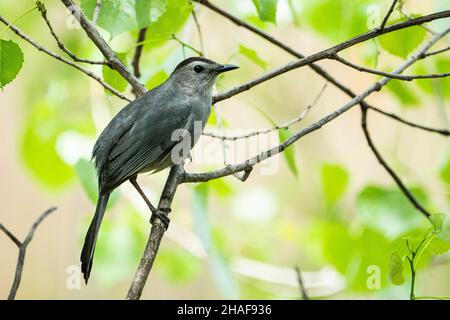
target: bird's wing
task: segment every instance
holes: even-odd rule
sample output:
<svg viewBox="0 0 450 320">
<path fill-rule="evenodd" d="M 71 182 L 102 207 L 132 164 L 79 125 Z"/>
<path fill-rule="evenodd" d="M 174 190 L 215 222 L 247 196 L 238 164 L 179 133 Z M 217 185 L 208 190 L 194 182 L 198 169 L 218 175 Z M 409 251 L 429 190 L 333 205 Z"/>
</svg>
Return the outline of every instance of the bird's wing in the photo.
<svg viewBox="0 0 450 320">
<path fill-rule="evenodd" d="M 153 106 L 144 110 L 141 115 L 128 130 L 124 132 L 111 148 L 106 165 L 103 171 L 103 190 L 112 189 L 143 170 L 161 169 L 156 167 L 171 151 L 177 141 L 172 141 L 172 132 L 177 129 L 189 129 L 193 122 L 193 118 L 190 106 L 183 103 L 177 103 L 177 106 L 166 105 L 160 108 Z"/>
</svg>

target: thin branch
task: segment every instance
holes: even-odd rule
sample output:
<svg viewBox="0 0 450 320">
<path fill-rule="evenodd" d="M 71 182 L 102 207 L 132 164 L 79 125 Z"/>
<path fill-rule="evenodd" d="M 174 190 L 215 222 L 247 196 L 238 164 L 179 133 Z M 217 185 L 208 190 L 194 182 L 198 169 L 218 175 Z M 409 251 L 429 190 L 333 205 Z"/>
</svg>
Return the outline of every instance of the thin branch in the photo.
<svg viewBox="0 0 450 320">
<path fill-rule="evenodd" d="M 309 300 L 309 298 L 306 291 L 301 274 L 301 272 L 298 266 L 295 266 L 295 270 L 296 272 L 299 285 L 301 295 L 303 300 Z"/>
<path fill-rule="evenodd" d="M 141 295 L 149 274 L 152 268 L 155 259 L 158 252 L 161 241 L 165 232 L 165 227 L 162 221 L 156 217 L 152 225 L 149 238 L 143 255 L 128 292 L 126 299 L 129 300 L 138 300 Z M 180 166 L 177 165 L 172 167 L 168 177 L 159 202 L 158 208 L 159 210 L 168 211 L 170 209 L 175 193 L 184 173 L 184 169 Z"/>
<path fill-rule="evenodd" d="M 97 24 L 97 22 L 101 8 L 102 4 L 102 0 L 96 0 L 96 5 L 95 7 L 93 16 L 92 21 L 92 25 L 95 27 Z"/>
<path fill-rule="evenodd" d="M 36 1 L 36 5 L 48 27 L 50 32 L 55 40 L 56 40 L 58 47 L 64 52 L 73 60 L 77 62 L 79 62 L 96 65 L 107 65 L 107 62 L 103 61 L 95 61 L 78 57 L 68 49 L 67 49 L 63 43 L 59 38 L 55 32 L 49 20 L 47 15 L 47 11 L 45 5 L 40 1 Z"/>
<path fill-rule="evenodd" d="M 102 53 L 107 61 L 109 66 L 113 69 L 117 71 L 132 87 L 134 91 L 139 95 L 143 95 L 146 91 L 145 87 L 126 67 L 123 63 L 117 56 L 100 34 L 94 26 L 90 23 L 86 17 L 79 8 L 75 4 L 72 0 L 60 0 L 69 10 L 84 30 L 87 35 L 93 42 Z"/>
<path fill-rule="evenodd" d="M 4 225 L 0 223 L 0 230 L 2 230 L 10 239 L 12 241 L 20 248 L 22 246 L 22 242 L 15 237 Z"/>
<path fill-rule="evenodd" d="M 369 109 L 374 111 L 385 116 L 393 119 L 399 122 L 412 127 L 433 133 L 442 134 L 440 135 L 446 136 L 450 136 L 450 131 L 446 129 L 438 129 L 426 126 L 411 122 L 400 117 L 400 116 L 393 114 L 372 106 L 368 106 Z"/>
<path fill-rule="evenodd" d="M 262 152 L 255 156 L 243 162 L 234 165 L 230 165 L 217 170 L 204 173 L 185 173 L 183 183 L 205 182 L 230 175 L 236 172 L 240 172 L 245 170 L 256 164 L 261 162 L 270 157 L 282 152 L 288 147 L 304 136 L 319 129 L 325 125 L 350 109 L 357 104 L 361 104 L 364 99 L 374 92 L 378 91 L 392 79 L 386 77 L 377 81 L 365 91 L 351 100 L 343 106 L 307 127 L 294 134 L 281 144 L 277 146 Z M 450 32 L 450 28 L 441 33 L 436 35 L 392 73 L 400 74 L 419 59 L 422 54 L 428 50 L 445 35 Z"/>
<path fill-rule="evenodd" d="M 448 46 L 442 49 L 427 53 L 426 53 L 421 57 L 424 58 L 435 55 L 445 52 L 450 50 L 450 46 Z"/>
<path fill-rule="evenodd" d="M 315 98 L 313 102 L 309 105 L 296 117 L 285 123 L 266 129 L 262 129 L 250 132 L 245 134 L 239 135 L 235 135 L 229 136 L 231 135 L 218 134 L 211 132 L 203 132 L 203 135 L 218 139 L 229 140 L 235 141 L 239 139 L 244 139 L 259 135 L 266 134 L 282 129 L 289 129 L 289 127 L 302 121 L 310 111 L 317 103 L 325 91 L 328 83 L 325 83 L 319 93 Z"/>
<path fill-rule="evenodd" d="M 0 15 L 0 21 L 6 25 L 10 25 L 11 30 L 20 37 L 24 40 L 29 43 L 33 46 L 39 51 L 43 52 L 55 59 L 64 63 L 80 71 L 89 77 L 95 80 L 100 84 L 106 89 L 108 90 L 113 94 L 122 99 L 130 102 L 131 100 L 125 96 L 120 93 L 112 87 L 106 83 L 102 81 L 103 80 L 92 72 L 65 58 L 45 48 L 21 31 L 20 29 L 13 25 L 11 25 L 9 23 L 4 17 Z"/>
<path fill-rule="evenodd" d="M 306 57 L 297 61 L 293 61 L 283 66 L 266 73 L 255 79 L 249 81 L 221 94 L 214 96 L 213 103 L 227 99 L 250 89 L 262 83 L 293 70 L 316 62 L 325 59 L 331 59 L 336 53 L 360 43 L 377 37 L 381 35 L 393 32 L 402 29 L 422 24 L 428 22 L 445 18 L 450 17 L 450 10 L 446 10 L 401 22 L 387 26 L 382 30 L 374 29 L 365 33 L 350 39 L 344 42 Z"/>
<path fill-rule="evenodd" d="M 413 19 L 414 17 L 405 11 L 403 7 L 404 2 L 401 2 L 399 6 L 399 11 L 404 18 L 409 19 Z M 433 35 L 436 35 L 437 33 L 437 32 L 424 25 L 421 25 L 419 26 L 428 32 Z"/>
<path fill-rule="evenodd" d="M 374 144 L 369 131 L 367 124 L 367 109 L 361 108 L 362 115 L 361 120 L 361 125 L 368 144 L 370 148 L 380 164 L 389 174 L 396 183 L 399 188 L 415 208 L 425 215 L 428 219 L 431 215 L 419 202 L 415 197 L 409 190 L 405 185 L 400 178 L 395 172 L 387 163 L 382 156 Z"/>
<path fill-rule="evenodd" d="M 439 74 L 414 75 L 399 75 L 388 72 L 381 71 L 369 68 L 355 64 L 343 58 L 336 54 L 332 56 L 332 60 L 333 59 L 360 72 L 364 72 L 373 74 L 388 77 L 394 79 L 406 81 L 410 81 L 418 79 L 425 79 L 442 78 L 450 76 L 450 72 Z"/>
<path fill-rule="evenodd" d="M 146 36 L 147 28 L 143 28 L 139 30 L 139 32 L 137 40 L 137 44 L 138 44 L 135 50 L 134 56 L 132 61 L 133 71 L 134 69 L 134 74 L 136 78 L 140 78 L 141 76 L 140 65 L 140 61 L 142 53 L 143 47 L 143 43 L 141 42 L 145 41 Z"/>
<path fill-rule="evenodd" d="M 391 5 L 387 13 L 382 21 L 380 26 L 379 27 L 380 31 L 384 31 L 383 30 L 386 24 L 394 9 L 397 2 L 397 0 L 394 0 Z"/>
<path fill-rule="evenodd" d="M 202 53 L 205 52 L 205 48 L 203 36 L 202 30 L 195 9 L 193 9 L 192 12 L 193 19 L 196 26 L 198 36 L 200 45 L 200 50 Z"/>
<path fill-rule="evenodd" d="M 197 54 L 202 57 L 204 56 L 203 52 L 199 50 L 188 44 L 180 39 L 174 34 L 172 34 L 171 37 L 172 40 L 174 40 L 179 43 L 182 47 L 187 48 L 193 51 Z"/>
<path fill-rule="evenodd" d="M 56 207 L 51 207 L 41 214 L 31 227 L 27 235 L 27 236 L 23 242 L 19 247 L 19 253 L 14 279 L 8 296 L 8 300 L 14 300 L 16 296 L 21 280 L 25 258 L 27 247 L 31 241 L 35 232 L 38 227 L 46 217 L 56 210 Z"/>
</svg>

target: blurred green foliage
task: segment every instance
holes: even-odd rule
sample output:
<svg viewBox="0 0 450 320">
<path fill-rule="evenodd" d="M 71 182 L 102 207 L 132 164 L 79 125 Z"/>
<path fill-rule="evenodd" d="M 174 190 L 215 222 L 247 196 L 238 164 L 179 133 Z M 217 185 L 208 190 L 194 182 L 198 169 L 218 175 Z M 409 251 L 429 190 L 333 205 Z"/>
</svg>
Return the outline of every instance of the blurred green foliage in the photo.
<svg viewBox="0 0 450 320">
<path fill-rule="evenodd" d="M 222 217 L 219 223 L 213 213 L 217 206 L 228 212 L 233 212 L 233 200 L 239 196 L 239 186 L 227 178 L 192 187 L 192 228 L 206 252 L 209 270 L 218 292 L 225 298 L 277 298 L 285 296 L 275 290 L 263 291 L 256 280 L 238 278 L 231 268 L 234 257 L 241 256 L 275 264 L 274 242 L 294 255 L 287 263 L 298 262 L 301 251 L 318 268 L 329 264 L 345 277 L 348 292 L 370 292 L 367 282 L 369 267 L 376 266 L 381 269 L 381 289 L 388 289 L 390 285 L 405 285 L 412 280 L 408 259 L 412 259 L 417 270 L 428 266 L 434 255 L 447 253 L 450 248 L 450 220 L 447 214 L 434 214 L 429 222 L 417 212 L 394 185 L 386 186 L 366 184 L 357 190 L 356 197 L 350 192 L 354 173 L 341 164 L 329 162 L 321 164 L 319 174 L 321 187 L 315 195 L 322 206 L 310 210 L 306 223 L 291 222 L 305 209 L 299 204 L 294 217 L 283 211 L 286 205 L 278 203 L 279 191 L 297 193 L 303 190 L 283 190 L 283 183 L 277 184 L 265 194 L 279 206 L 276 217 L 262 218 L 256 212 L 251 223 L 232 216 Z M 91 139 L 99 134 L 92 119 L 91 101 L 71 92 L 88 92 L 84 78 L 69 81 L 68 70 L 59 70 L 48 77 L 39 76 L 45 71 L 36 65 L 36 76 L 24 83 L 30 92 L 21 131 L 20 154 L 26 167 L 41 185 L 52 190 L 58 190 L 74 181 L 81 185 L 92 202 L 97 201 L 97 179 L 93 164 L 82 156 L 71 163 L 60 149 L 61 137 L 69 132 Z M 110 0 L 103 3 L 98 20 L 98 26 L 110 35 L 109 42 L 120 39 L 119 57 L 127 66 L 137 45 L 133 42 L 128 44 L 127 39 L 135 39 L 139 28 L 148 27 L 148 40 L 144 41 L 144 56 L 149 56 L 152 63 L 143 65 L 146 88 L 152 89 L 167 79 L 182 50 L 172 39 L 171 34 L 185 32 L 194 6 L 185 0 Z M 355 0 L 287 1 L 294 21 L 289 21 L 279 12 L 281 0 L 252 0 L 256 11 L 250 13 L 238 11 L 237 15 L 253 24 L 270 32 L 276 23 L 292 23 L 303 33 L 305 28 L 334 44 L 369 30 L 370 6 L 376 4 L 383 13 L 391 3 L 385 1 Z M 114 192 L 109 205 L 119 204 L 121 215 L 106 218 L 102 226 L 96 252 L 96 276 L 102 284 L 111 285 L 132 276 L 148 237 L 148 217 L 135 209 L 126 198 Z M 183 246 L 173 243 L 161 247 L 155 263 L 155 270 L 173 284 L 184 284 L 199 278 L 204 272 L 201 259 Z M 379 58 L 389 57 L 395 59 L 406 58 L 428 37 L 424 28 L 415 27 L 383 36 L 362 49 L 363 61 L 372 67 Z M 445 79 L 421 80 L 410 83 L 393 80 L 387 85 L 388 91 L 406 108 L 422 108 L 423 96 L 449 99 L 450 78 Z M 0 35 L 0 88 L 10 83 L 20 71 L 24 62 L 21 45 L 3 35 L 13 37 L 11 32 Z M 270 65 L 265 54 L 253 48 L 251 43 L 237 44 L 234 56 L 241 57 L 264 70 Z M 449 72 L 450 64 L 448 57 L 437 56 L 420 62 L 412 70 L 416 74 Z M 63 39 L 82 56 L 95 56 L 94 50 L 82 33 L 67 32 Z M 103 80 L 120 92 L 129 91 L 128 83 L 116 72 L 106 67 L 91 69 L 102 76 Z M 300 181 L 296 148 L 292 146 L 283 151 L 283 156 L 291 173 Z M 445 152 L 445 158 L 435 177 L 441 179 L 445 189 L 450 193 L 450 155 Z M 433 196 L 427 189 L 415 187 L 412 192 L 422 202 L 433 209 Z M 81 0 L 82 10 L 92 19 L 96 0 Z M 230 123 L 213 112 L 208 125 L 230 127 Z M 292 136 L 291 130 L 281 129 L 278 140 L 285 141 Z M 240 1 L 216 1 L 219 6 L 239 7 Z M 108 111 L 116 112 L 114 96 L 108 94 Z M 258 108 L 269 124 L 275 126 L 276 122 L 262 110 Z M 388 24 L 402 21 L 395 12 Z M 381 68 L 389 72 L 393 67 L 388 63 Z M 33 61 L 32 57 L 26 57 L 25 62 Z M 348 206 L 349 197 L 354 206 Z"/>
</svg>

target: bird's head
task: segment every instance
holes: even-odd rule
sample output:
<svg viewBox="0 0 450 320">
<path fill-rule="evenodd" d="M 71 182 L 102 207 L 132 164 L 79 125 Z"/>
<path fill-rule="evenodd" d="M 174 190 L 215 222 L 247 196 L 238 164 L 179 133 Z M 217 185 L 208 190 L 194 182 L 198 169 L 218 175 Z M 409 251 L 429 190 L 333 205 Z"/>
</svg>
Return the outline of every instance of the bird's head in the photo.
<svg viewBox="0 0 450 320">
<path fill-rule="evenodd" d="M 170 76 L 170 80 L 174 81 L 193 93 L 211 92 L 216 78 L 221 73 L 233 70 L 238 68 L 238 66 L 227 64 L 220 64 L 211 60 L 201 57 L 191 57 L 180 62 Z"/>
</svg>

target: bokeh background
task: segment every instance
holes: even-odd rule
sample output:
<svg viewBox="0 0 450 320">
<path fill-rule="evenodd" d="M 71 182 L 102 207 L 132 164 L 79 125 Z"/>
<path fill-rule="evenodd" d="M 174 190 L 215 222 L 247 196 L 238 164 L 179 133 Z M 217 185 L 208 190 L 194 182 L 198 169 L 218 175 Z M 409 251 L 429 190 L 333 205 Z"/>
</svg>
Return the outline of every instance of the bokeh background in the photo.
<svg viewBox="0 0 450 320">
<path fill-rule="evenodd" d="M 404 198 L 368 148 L 360 126 L 360 110 L 356 107 L 320 130 L 303 138 L 287 153 L 257 166 L 245 184 L 231 177 L 200 185 L 181 185 L 174 201 L 171 225 L 163 240 L 156 262 L 143 294 L 144 299 L 299 299 L 300 293 L 295 266 L 301 270 L 307 292 L 312 298 L 333 299 L 408 299 L 411 275 L 406 259 L 396 264 L 395 256 L 407 255 L 405 238 L 422 237 L 431 226 Z M 51 205 L 59 208 L 39 227 L 27 253 L 18 299 L 123 299 L 145 246 L 150 227 L 147 207 L 128 183 L 120 187 L 112 200 L 100 232 L 90 283 L 86 287 L 78 276 L 79 255 L 85 232 L 95 208 L 96 193 L 95 176 L 89 158 L 95 139 L 114 114 L 125 105 L 123 101 L 105 92 L 99 84 L 77 71 L 37 51 L 7 29 L 1 38 L 17 41 L 25 54 L 23 68 L 15 80 L 0 91 L 0 199 L 0 221 L 22 240 L 36 217 Z M 217 61 L 239 64 L 240 69 L 219 78 L 216 91 L 225 90 L 294 59 L 286 53 L 202 6 L 195 6 L 203 37 L 201 41 L 187 0 L 167 0 L 148 31 L 141 64 L 143 82 L 150 88 L 163 81 L 179 61 L 196 53 L 171 38 L 171 34 Z M 365 31 L 387 11 L 391 1 L 299 0 L 278 0 L 276 23 L 261 20 L 251 0 L 213 0 L 215 4 L 266 31 L 304 54 L 311 54 Z M 376 144 L 388 161 L 432 213 L 448 213 L 450 194 L 450 164 L 447 138 L 413 129 L 370 112 L 369 126 Z M 271 127 L 297 117 L 317 96 L 326 82 L 307 68 L 300 68 L 220 103 L 215 107 L 208 129 L 230 134 Z M 408 82 L 395 81 L 368 99 L 372 104 L 410 120 L 438 128 L 448 128 L 449 79 Z M 388 71 L 394 69 L 413 49 L 431 36 L 420 26 L 402 34 L 360 44 L 345 51 L 344 56 L 354 62 Z M 277 132 L 237 143 L 227 143 L 226 156 L 228 163 L 236 162 L 276 144 L 279 139 L 333 111 L 348 101 L 348 97 L 330 84 L 305 119 L 280 136 Z M 416 296 L 450 296 L 450 255 L 426 248 L 417 266 Z M 64 43 L 79 56 L 101 60 L 100 54 L 59 1 L 44 1 L 50 19 Z M 126 63 L 133 57 L 137 32 L 127 25 L 114 23 L 100 13 L 100 31 Z M 220 167 L 223 163 L 223 147 L 220 141 L 202 136 L 187 170 L 198 171 Z M 18 251 L 14 244 L 1 232 L 0 237 L 0 297 L 6 297 L 12 282 Z M 379 77 L 352 70 L 333 61 L 318 63 L 357 93 L 363 91 Z M 32 38 L 55 51 L 59 50 L 38 11 L 34 10 L 15 23 Z M 407 0 L 404 5 L 404 11 L 414 16 L 450 8 L 447 0 Z M 406 74 L 449 71 L 450 61 L 448 52 L 416 64 Z M 157 201 L 167 175 L 166 171 L 152 176 L 142 175 L 139 180 L 153 201 Z M 34 1 L 19 0 L 13 3 L 0 2 L 0 13 L 12 21 L 34 6 Z M 86 66 L 131 97 L 131 90 L 114 73 L 97 66 Z M 449 24 L 447 20 L 429 24 L 431 29 L 440 30 Z M 83 0 L 81 5 L 89 15 L 94 1 Z M 449 45 L 447 37 L 434 48 L 439 49 Z M 393 267 L 403 268 L 404 283 L 399 272 L 391 273 Z M 391 21 L 405 18 L 396 10 Z M 371 278 L 375 273 L 380 276 L 379 284 Z"/>
</svg>

